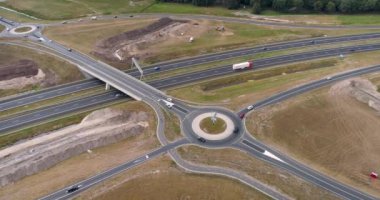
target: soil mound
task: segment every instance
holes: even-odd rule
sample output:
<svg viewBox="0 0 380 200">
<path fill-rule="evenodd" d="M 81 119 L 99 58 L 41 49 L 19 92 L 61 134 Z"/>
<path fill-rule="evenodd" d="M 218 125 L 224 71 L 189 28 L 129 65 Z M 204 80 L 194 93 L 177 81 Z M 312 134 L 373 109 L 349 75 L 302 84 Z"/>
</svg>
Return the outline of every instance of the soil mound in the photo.
<svg viewBox="0 0 380 200">
<path fill-rule="evenodd" d="M 144 49 L 148 49 L 150 45 L 164 41 L 168 39 L 174 38 L 178 35 L 180 36 L 184 36 L 183 33 L 187 31 L 188 28 L 181 26 L 185 24 L 189 25 L 186 20 L 174 20 L 170 18 L 161 18 L 155 22 L 143 28 L 138 29 L 130 31 L 108 38 L 97 43 L 95 50 L 91 53 L 97 56 L 113 62 L 119 63 L 123 63 L 130 62 L 130 58 L 134 56 L 139 57 L 144 53 Z M 184 29 L 180 31 L 182 33 L 172 34 L 172 32 L 178 32 L 178 29 Z"/>
<path fill-rule="evenodd" d="M 0 66 L 0 81 L 9 80 L 14 78 L 23 77 L 28 77 L 37 75 L 38 71 L 37 63 L 36 63 L 31 60 L 19 60 L 19 61 L 11 63 L 7 65 Z"/>
<path fill-rule="evenodd" d="M 353 97 L 361 102 L 365 103 L 372 108 L 380 112 L 380 94 L 377 90 L 377 87 L 370 82 L 369 80 L 361 78 L 352 78 L 354 79 L 350 79 L 342 81 L 336 84 L 332 87 L 331 88 L 329 92 L 330 95 L 348 95 L 352 97 Z"/>
</svg>

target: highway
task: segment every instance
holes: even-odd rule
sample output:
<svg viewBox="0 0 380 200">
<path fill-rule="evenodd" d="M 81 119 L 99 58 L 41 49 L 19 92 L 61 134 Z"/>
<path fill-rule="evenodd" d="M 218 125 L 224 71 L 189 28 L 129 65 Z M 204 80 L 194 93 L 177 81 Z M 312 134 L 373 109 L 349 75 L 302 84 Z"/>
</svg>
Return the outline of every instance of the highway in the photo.
<svg viewBox="0 0 380 200">
<path fill-rule="evenodd" d="M 97 101 L 100 103 L 107 103 L 117 98 L 111 97 L 116 94 L 106 93 L 101 98 L 87 97 L 79 103 L 76 101 L 71 103 L 69 102 L 60 105 L 56 105 L 53 109 L 40 109 L 30 113 L 24 114 L 26 115 L 21 114 L 15 117 L 0 121 L 0 132 L 3 134 L 10 130 L 35 123 L 39 120 L 42 121 L 47 119 L 59 112 L 70 113 L 67 111 L 77 111 L 81 109 L 88 108 L 91 106 L 96 105 Z M 360 52 L 376 50 L 380 50 L 380 44 L 370 44 L 368 45 L 361 45 L 344 47 L 322 50 L 318 50 L 309 52 L 285 55 L 275 57 L 256 60 L 254 63 L 254 69 L 260 69 L 277 65 L 308 60 L 325 57 L 337 56 L 342 53 L 349 54 L 356 52 Z M 192 83 L 196 81 L 208 79 L 235 73 L 232 70 L 230 65 L 223 66 L 172 77 L 148 82 L 148 84 L 157 89 L 166 89 L 170 87 Z M 37 95 L 39 101 L 49 96 L 40 97 L 45 94 Z M 20 104 L 27 102 L 21 99 L 16 101 Z M 9 106 L 8 100 L 4 102 L 0 102 L 0 108 L 7 102 Z M 38 116 L 34 121 L 28 118 L 32 116 Z M 52 90 L 51 94 L 56 94 L 61 91 Z M 154 101 L 161 97 L 155 97 Z M 83 88 L 78 87 L 78 90 L 82 90 Z M 91 88 L 92 84 L 90 84 Z"/>
<path fill-rule="evenodd" d="M 163 72 L 164 71 L 172 70 L 221 60 L 254 54 L 255 53 L 275 51 L 298 47 L 303 47 L 312 45 L 336 43 L 359 40 L 380 38 L 380 33 L 372 33 L 368 34 L 353 35 L 334 37 L 327 37 L 293 41 L 266 45 L 267 50 L 263 50 L 264 46 L 260 46 L 252 48 L 247 48 L 205 55 L 183 59 L 161 63 L 149 66 L 144 69 L 144 74 L 146 75 Z M 102 84 L 102 82 L 96 79 L 91 79 L 77 82 L 69 85 L 59 86 L 55 88 L 42 90 L 37 92 L 22 95 L 6 100 L 0 101 L 0 111 L 1 111 L 32 103 L 79 91 L 95 87 Z M 127 72 L 132 76 L 139 77 L 138 70 Z M 156 67 L 160 67 L 160 71 L 153 70 Z M 70 57 L 66 58 L 70 60 Z"/>
</svg>

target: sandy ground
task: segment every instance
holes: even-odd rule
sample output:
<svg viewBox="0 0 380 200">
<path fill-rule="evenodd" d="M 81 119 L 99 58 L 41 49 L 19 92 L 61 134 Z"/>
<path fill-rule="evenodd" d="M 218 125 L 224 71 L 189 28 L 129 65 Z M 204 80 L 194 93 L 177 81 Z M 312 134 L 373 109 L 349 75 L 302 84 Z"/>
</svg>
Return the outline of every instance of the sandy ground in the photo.
<svg viewBox="0 0 380 200">
<path fill-rule="evenodd" d="M 0 88 L 3 89 L 20 89 L 28 85 L 33 85 L 41 83 L 44 79 L 45 77 L 45 73 L 40 69 L 38 69 L 38 73 L 34 76 L 26 77 L 21 77 L 15 78 L 8 80 L 0 81 Z"/>
<path fill-rule="evenodd" d="M 378 107 L 379 101 L 379 96 L 374 85 L 367 80 L 359 78 L 355 78 L 337 83 L 327 90 L 323 89 L 301 96 L 271 107 L 259 110 L 247 119 L 248 128 L 255 137 L 290 155 L 320 171 L 333 177 L 338 180 L 378 196 L 380 185 L 378 181 L 372 182 L 369 178 L 369 173 L 373 171 L 377 172 L 380 161 L 379 153 L 380 149 L 380 137 L 379 132 L 380 128 Z"/>
<path fill-rule="evenodd" d="M 1 186 L 14 182 L 24 177 L 46 169 L 56 164 L 61 161 L 86 151 L 98 147 L 113 143 L 134 135 L 142 133 L 149 126 L 147 113 L 142 111 L 128 112 L 110 108 L 95 111 L 83 119 L 82 123 L 39 136 L 30 140 L 24 141 L 0 151 L 0 182 Z"/>
</svg>

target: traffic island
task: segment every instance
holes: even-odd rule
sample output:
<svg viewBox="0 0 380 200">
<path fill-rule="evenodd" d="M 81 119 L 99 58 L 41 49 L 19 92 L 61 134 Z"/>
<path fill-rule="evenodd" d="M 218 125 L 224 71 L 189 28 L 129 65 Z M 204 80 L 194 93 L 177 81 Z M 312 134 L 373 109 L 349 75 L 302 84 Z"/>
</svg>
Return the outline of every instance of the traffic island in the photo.
<svg viewBox="0 0 380 200">
<path fill-rule="evenodd" d="M 22 35 L 31 33 L 37 29 L 37 27 L 33 25 L 21 25 L 23 26 L 19 26 L 10 30 L 10 33 L 16 35 Z"/>
<path fill-rule="evenodd" d="M 204 119 L 200 122 L 200 129 L 209 134 L 219 134 L 225 131 L 226 127 L 226 122 L 222 119 L 218 117 L 212 118 L 213 117 L 208 117 Z"/>
</svg>

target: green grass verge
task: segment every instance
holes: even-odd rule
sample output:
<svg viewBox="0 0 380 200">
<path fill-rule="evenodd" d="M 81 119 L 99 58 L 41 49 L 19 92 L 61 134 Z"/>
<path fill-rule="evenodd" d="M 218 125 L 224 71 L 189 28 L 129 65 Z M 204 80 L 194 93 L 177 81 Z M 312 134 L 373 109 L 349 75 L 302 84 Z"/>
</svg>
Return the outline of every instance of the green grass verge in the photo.
<svg viewBox="0 0 380 200">
<path fill-rule="evenodd" d="M 51 0 L 47 1 L 33 0 L 24 0 L 21 2 L 17 0 L 8 0 L 4 2 L 0 2 L 0 5 L 44 20 L 59 20 L 76 18 L 91 15 L 109 15 L 114 14 L 137 13 L 143 12 L 150 13 L 166 13 L 189 14 L 203 14 L 212 15 L 233 16 L 233 11 L 220 7 L 199 7 L 188 4 L 164 3 L 160 2 L 156 2 L 153 0 L 129 1 L 121 0 L 89 0 L 73 1 Z"/>
<path fill-rule="evenodd" d="M 0 32 L 4 30 L 5 28 L 5 26 L 1 25 L 0 26 Z"/>
<path fill-rule="evenodd" d="M 32 30 L 32 28 L 30 27 L 23 27 L 19 28 L 16 28 L 14 31 L 18 33 L 26 32 Z"/>
<path fill-rule="evenodd" d="M 26 139 L 45 133 L 52 131 L 75 124 L 80 123 L 83 118 L 91 112 L 95 110 L 110 106 L 119 104 L 126 101 L 126 99 L 114 102 L 97 106 L 86 110 L 78 111 L 77 113 L 73 113 L 63 116 L 59 116 L 44 122 L 40 122 L 39 124 L 33 124 L 27 127 L 17 130 L 4 133 L 0 137 L 0 148 L 16 143 L 18 141 Z"/>
<path fill-rule="evenodd" d="M 30 127 L 14 133 L 5 135 L 4 136 L 0 136 L 0 148 L 16 143 L 16 142 L 21 140 L 30 138 L 37 135 L 55 130 L 71 125 L 79 123 L 89 112 L 84 112 L 86 113 L 83 113 L 72 116 L 67 117 L 50 122 L 36 126 Z"/>
<path fill-rule="evenodd" d="M 228 16 L 234 16 L 233 11 L 225 8 L 213 6 L 211 7 L 199 7 L 188 4 L 169 3 L 157 2 L 159 3 L 155 3 L 146 9 L 145 8 L 144 12 L 149 13 L 165 13 L 186 14 L 202 14 L 209 15 Z"/>
<path fill-rule="evenodd" d="M 326 59 L 324 60 L 319 60 L 311 62 L 288 65 L 280 67 L 273 68 L 251 72 L 241 73 L 238 75 L 234 75 L 200 83 L 194 86 L 186 86 L 181 88 L 168 90 L 170 95 L 195 102 L 204 103 L 215 103 L 227 98 L 234 98 L 243 94 L 256 92 L 283 85 L 292 81 L 302 79 L 307 77 L 314 73 L 318 73 L 321 71 L 327 71 L 337 63 L 337 59 Z"/>
<path fill-rule="evenodd" d="M 52 105 L 57 105 L 66 102 L 71 101 L 82 98 L 98 94 L 105 92 L 103 87 L 95 87 L 97 88 L 89 89 L 69 94 L 37 102 L 23 106 L 18 107 L 3 111 L 0 114 L 0 120 L 7 118 L 15 117 L 16 116 L 20 114 L 24 114 L 31 111 Z"/>
<path fill-rule="evenodd" d="M 170 112 L 168 112 L 164 111 L 165 121 L 165 133 L 164 133 L 167 139 L 171 142 L 184 136 L 181 135 L 180 123 L 180 120 L 175 115 Z"/>
</svg>

